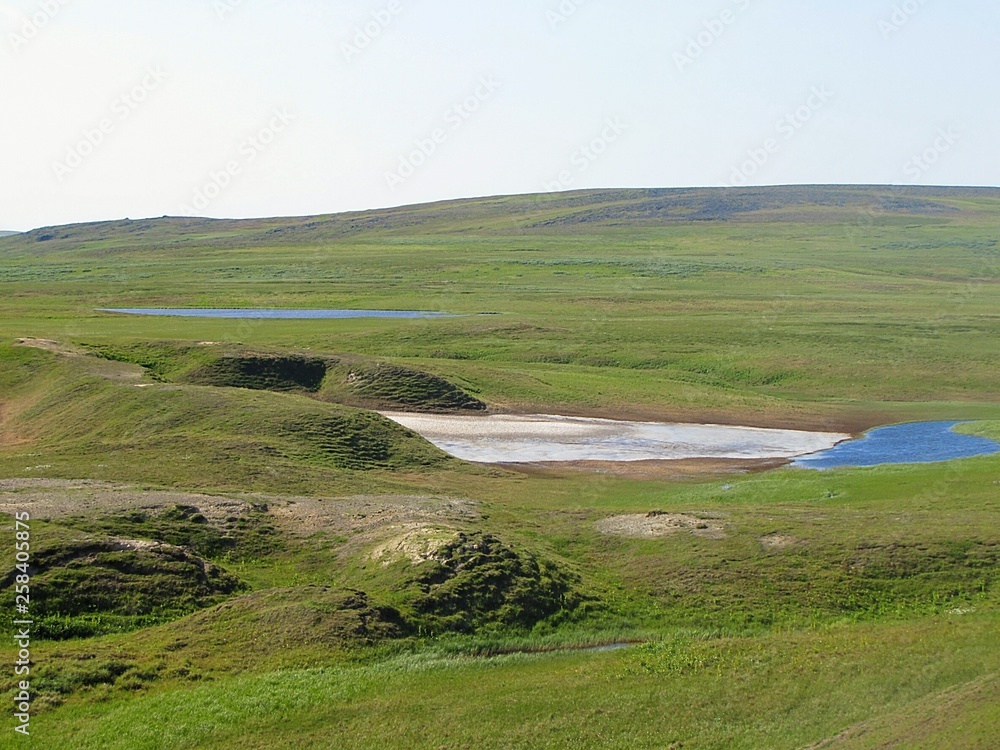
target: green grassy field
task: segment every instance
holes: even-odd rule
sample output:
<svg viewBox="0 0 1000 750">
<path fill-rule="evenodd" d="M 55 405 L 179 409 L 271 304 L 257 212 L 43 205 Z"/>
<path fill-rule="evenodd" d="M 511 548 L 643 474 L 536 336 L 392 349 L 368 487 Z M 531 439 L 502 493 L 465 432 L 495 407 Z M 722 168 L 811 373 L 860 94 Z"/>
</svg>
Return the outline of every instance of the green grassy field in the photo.
<svg viewBox="0 0 1000 750">
<path fill-rule="evenodd" d="M 859 431 L 876 425 L 918 419 L 970 419 L 963 430 L 1000 439 L 1000 189 L 801 188 L 609 191 L 470 200 L 346 215 L 243 221 L 170 219 L 46 228 L 0 240 L 0 514 L 31 511 L 34 612 L 32 738 L 16 736 L 9 718 L 0 747 L 688 748 L 990 748 L 998 730 L 1000 456 L 874 469 L 597 473 L 564 468 L 526 472 L 461 463 L 370 409 L 528 411 Z M 215 320 L 123 316 L 99 308 L 158 306 L 406 309 L 444 311 L 456 317 L 407 320 Z M 686 520 L 674 534 L 635 538 L 602 532 L 603 519 L 652 513 Z M 0 621 L 12 628 L 15 570 L 0 589 Z M 15 536 L 8 521 L 0 551 L 13 570 Z M 0 676 L 0 689 L 16 694 L 12 667 Z M 580 650 L 612 642 L 637 644 L 615 651 Z M 12 664 L 16 653 L 6 641 L 0 659 Z"/>
</svg>

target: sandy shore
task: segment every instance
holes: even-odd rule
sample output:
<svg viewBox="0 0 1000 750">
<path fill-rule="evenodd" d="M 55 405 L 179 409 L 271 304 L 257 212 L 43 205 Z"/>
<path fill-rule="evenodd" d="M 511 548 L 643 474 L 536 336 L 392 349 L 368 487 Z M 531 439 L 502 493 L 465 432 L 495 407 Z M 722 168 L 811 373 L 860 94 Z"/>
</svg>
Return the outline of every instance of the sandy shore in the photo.
<svg viewBox="0 0 1000 750">
<path fill-rule="evenodd" d="M 694 459 L 737 459 L 741 460 L 786 459 L 825 450 L 852 437 L 848 434 L 716 425 L 618 421 L 597 418 L 533 415 L 457 416 L 386 412 L 385 416 L 414 431 L 450 454 L 466 460 L 487 463 L 577 462 L 584 461 L 623 462 Z"/>
</svg>

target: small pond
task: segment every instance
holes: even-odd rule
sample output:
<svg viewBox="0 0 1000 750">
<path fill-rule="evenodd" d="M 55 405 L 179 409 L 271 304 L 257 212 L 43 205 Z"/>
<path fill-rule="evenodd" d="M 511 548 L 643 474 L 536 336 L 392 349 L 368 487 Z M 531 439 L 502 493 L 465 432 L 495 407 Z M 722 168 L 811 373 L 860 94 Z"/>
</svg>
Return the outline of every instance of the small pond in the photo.
<svg viewBox="0 0 1000 750">
<path fill-rule="evenodd" d="M 842 443 L 833 448 L 796 459 L 795 465 L 806 468 L 825 469 L 840 467 L 864 467 L 888 464 L 928 463 L 1000 453 L 1000 444 L 990 439 L 955 432 L 953 428 L 962 422 L 950 421 L 937 421 L 900 424 L 874 429 L 861 438 Z"/>
<path fill-rule="evenodd" d="M 363 318 L 406 319 L 454 317 L 448 313 L 427 311 L 383 310 L 319 309 L 234 309 L 186 308 L 139 308 L 107 309 L 103 308 L 99 311 L 133 315 L 205 318 L 253 319 L 348 319 Z"/>
</svg>

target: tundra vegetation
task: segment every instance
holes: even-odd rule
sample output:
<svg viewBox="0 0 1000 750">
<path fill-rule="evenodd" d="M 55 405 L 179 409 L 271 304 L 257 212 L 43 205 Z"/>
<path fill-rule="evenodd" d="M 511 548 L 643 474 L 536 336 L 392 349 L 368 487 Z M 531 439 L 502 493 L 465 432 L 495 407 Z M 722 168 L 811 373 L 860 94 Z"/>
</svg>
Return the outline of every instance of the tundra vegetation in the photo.
<svg viewBox="0 0 1000 750">
<path fill-rule="evenodd" d="M 679 466 L 485 466 L 455 460 L 377 411 L 544 413 L 858 432 L 876 425 L 923 419 L 968 420 L 963 430 L 1000 439 L 1000 190 L 866 187 L 592 191 L 480 199 L 300 219 L 220 220 L 169 218 L 45 228 L 0 238 L 0 553 L 5 561 L 0 616 L 8 633 L 15 618 L 14 513 L 30 512 L 33 638 L 31 738 L 3 732 L 0 745 L 57 748 L 755 748 L 989 748 L 1000 730 L 1000 455 L 931 464 L 823 471 L 714 462 Z M 444 311 L 455 316 L 425 319 L 255 320 L 137 317 L 100 312 L 109 307 L 345 308 Z M 11 704 L 18 688 L 12 666 L 0 678 Z M 0 661 L 13 665 L 17 648 L 5 638 Z"/>
</svg>

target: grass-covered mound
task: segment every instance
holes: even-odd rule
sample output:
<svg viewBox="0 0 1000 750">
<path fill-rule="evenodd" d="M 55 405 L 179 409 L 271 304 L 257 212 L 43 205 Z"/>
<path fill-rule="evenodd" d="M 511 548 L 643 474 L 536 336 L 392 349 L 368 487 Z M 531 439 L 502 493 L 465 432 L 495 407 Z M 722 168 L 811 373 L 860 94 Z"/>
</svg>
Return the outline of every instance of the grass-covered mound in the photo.
<svg viewBox="0 0 1000 750">
<path fill-rule="evenodd" d="M 300 355 L 272 355 L 248 353 L 240 355 L 223 356 L 189 373 L 186 380 L 192 383 L 244 388 L 259 390 L 288 391 L 301 390 L 312 392 L 318 391 L 326 376 L 327 364 L 323 358 Z"/>
<path fill-rule="evenodd" d="M 31 613 L 35 623 L 33 634 L 40 638 L 78 637 L 130 629 L 140 625 L 172 619 L 213 604 L 244 588 L 239 579 L 184 547 L 146 540 L 109 537 L 42 542 L 32 550 Z M 4 580 L 2 597 L 5 613 L 13 609 L 15 573 L 9 573 Z"/>
<path fill-rule="evenodd" d="M 287 392 L 292 391 L 314 392 L 319 389 L 326 375 L 327 358 L 300 353 L 268 349 L 250 349 L 236 344 L 208 342 L 139 341 L 135 342 L 108 344 L 83 343 L 83 348 L 95 357 L 141 366 L 154 381 Z"/>
<path fill-rule="evenodd" d="M 451 411 L 483 411 L 488 407 L 484 402 L 472 396 L 445 378 L 413 368 L 351 356 L 338 359 L 332 363 L 320 395 L 324 399 L 368 408 L 434 412 Z"/>
<path fill-rule="evenodd" d="M 189 343 L 179 343 L 163 341 L 152 341 L 148 342 L 126 342 L 111 344 L 95 344 L 84 342 L 80 345 L 92 355 L 99 358 L 141 366 L 153 380 L 164 382 L 182 381 L 192 372 L 210 366 L 224 356 L 238 353 L 240 348 L 229 345 L 219 347 Z"/>
<path fill-rule="evenodd" d="M 210 523 L 197 507 L 179 504 L 158 511 L 140 509 L 98 518 L 78 517 L 67 519 L 63 524 L 73 529 L 95 533 L 109 534 L 119 537 L 145 539 L 188 548 L 206 558 L 222 558 L 235 561 L 257 560 L 283 548 L 285 543 L 264 505 L 251 506 L 249 512 L 228 517 L 218 526 Z"/>
<path fill-rule="evenodd" d="M 432 558 L 418 566 L 414 580 L 420 592 L 413 601 L 414 619 L 420 630 L 466 632 L 505 629 L 530 629 L 548 618 L 569 613 L 580 604 L 580 597 L 574 590 L 574 577 L 551 562 L 538 557 L 530 551 L 517 549 L 491 534 L 477 533 L 463 533 L 441 547 Z"/>
<path fill-rule="evenodd" d="M 0 450 L 0 465 L 8 452 L 10 472 L 29 464 L 43 466 L 50 476 L 136 479 L 159 484 L 293 490 L 350 479 L 341 472 L 357 471 L 421 469 L 458 463 L 414 433 L 375 413 L 290 394 L 232 388 L 148 384 L 141 388 L 88 374 L 81 360 L 45 353 L 32 355 L 49 359 L 36 375 L 18 380 L 0 426 L 14 452 Z"/>
<path fill-rule="evenodd" d="M 382 361 L 356 354 L 323 356 L 276 350 L 251 349 L 227 344 L 190 344 L 174 342 L 142 342 L 144 343 L 88 345 L 87 350 L 99 357 L 141 366 L 158 381 L 285 392 L 299 392 L 326 401 L 363 408 L 440 412 L 445 411 L 483 411 L 487 405 L 447 379 L 415 368 Z"/>
<path fill-rule="evenodd" d="M 375 644 L 407 635 L 411 630 L 396 609 L 374 603 L 364 591 L 326 586 L 310 585 L 257 591 L 240 596 L 189 617 L 171 628 L 170 637 L 192 649 L 207 647 L 224 651 L 238 663 L 248 658 L 255 662 L 272 659 L 293 661 L 297 652 L 308 652 L 312 649 L 340 649 Z"/>
<path fill-rule="evenodd" d="M 183 618 L 118 637 L 44 643 L 35 671 L 39 712 L 71 697 L 108 696 L 119 691 L 134 692 L 162 682 L 195 682 L 248 671 L 276 670 L 342 663 L 355 649 L 378 646 L 410 634 L 411 628 L 394 608 L 374 603 L 364 591 L 319 585 L 305 585 L 244 593 Z M 16 692 L 15 681 L 0 679 L 0 694 Z"/>
</svg>

